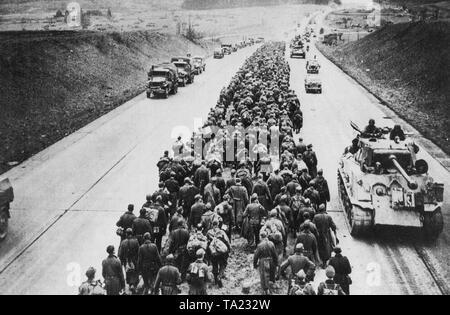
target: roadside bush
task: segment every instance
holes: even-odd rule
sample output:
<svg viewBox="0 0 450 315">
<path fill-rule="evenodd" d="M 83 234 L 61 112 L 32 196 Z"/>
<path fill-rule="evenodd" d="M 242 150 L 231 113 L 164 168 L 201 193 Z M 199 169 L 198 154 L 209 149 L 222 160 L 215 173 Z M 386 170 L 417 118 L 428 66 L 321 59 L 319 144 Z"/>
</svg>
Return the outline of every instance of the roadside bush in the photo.
<svg viewBox="0 0 450 315">
<path fill-rule="evenodd" d="M 200 40 L 204 37 L 203 34 L 202 34 L 194 29 L 195 28 L 189 27 L 187 30 L 185 35 L 183 36 L 187 39 L 195 43 L 196 42 Z"/>
</svg>

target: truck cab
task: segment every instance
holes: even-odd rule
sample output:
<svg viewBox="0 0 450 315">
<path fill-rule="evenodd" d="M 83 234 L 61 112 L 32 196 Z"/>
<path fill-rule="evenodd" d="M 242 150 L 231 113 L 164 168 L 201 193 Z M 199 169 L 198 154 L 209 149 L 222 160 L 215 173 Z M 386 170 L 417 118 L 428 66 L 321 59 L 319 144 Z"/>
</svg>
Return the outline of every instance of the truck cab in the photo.
<svg viewBox="0 0 450 315">
<path fill-rule="evenodd" d="M 221 47 L 223 51 L 224 54 L 229 55 L 232 53 L 232 45 L 230 44 L 222 44 Z"/>
<path fill-rule="evenodd" d="M 190 64 L 184 61 L 172 61 L 173 64 L 177 67 L 179 74 L 179 79 L 178 81 L 180 86 L 186 86 L 186 85 L 194 82 L 194 73 Z"/>
<path fill-rule="evenodd" d="M 224 57 L 224 53 L 222 49 L 220 47 L 218 50 L 217 48 L 214 52 L 214 59 L 223 59 Z"/>
<path fill-rule="evenodd" d="M 192 60 L 193 60 L 194 70 L 195 68 L 195 73 L 198 75 L 205 71 L 206 71 L 206 66 L 204 58 L 199 56 L 195 56 Z"/>
<path fill-rule="evenodd" d="M 177 75 L 174 70 L 161 65 L 159 66 L 153 66 L 150 70 L 148 74 L 147 95 L 148 99 L 152 96 L 161 95 L 165 98 L 168 98 L 169 94 L 176 94 L 178 89 L 178 79 Z"/>
</svg>

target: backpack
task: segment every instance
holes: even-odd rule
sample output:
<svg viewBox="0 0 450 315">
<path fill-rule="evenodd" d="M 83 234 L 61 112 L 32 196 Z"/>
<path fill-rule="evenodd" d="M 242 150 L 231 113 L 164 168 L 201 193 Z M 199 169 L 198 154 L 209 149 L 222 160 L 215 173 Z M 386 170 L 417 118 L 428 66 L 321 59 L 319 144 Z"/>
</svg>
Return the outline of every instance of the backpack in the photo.
<svg viewBox="0 0 450 315">
<path fill-rule="evenodd" d="M 307 284 L 305 285 L 299 285 L 297 284 L 293 286 L 291 290 L 291 295 L 300 295 L 302 296 L 307 295 L 306 292 L 306 290 L 308 286 Z"/>
<path fill-rule="evenodd" d="M 325 284 L 324 290 L 324 294 L 322 295 L 335 296 L 339 295 L 339 290 L 338 292 L 339 285 L 335 284 Z"/>
<path fill-rule="evenodd" d="M 274 224 L 267 225 L 266 230 L 266 231 L 268 235 L 268 239 L 274 243 L 274 244 L 278 244 L 283 242 L 283 238 L 282 234 L 278 229 L 275 224 Z"/>
<path fill-rule="evenodd" d="M 94 283 L 89 284 L 88 294 L 94 296 L 106 295 L 105 289 L 103 288 L 101 282 L 99 281 L 97 281 Z"/>
<path fill-rule="evenodd" d="M 298 198 L 293 198 L 291 208 L 293 211 L 298 213 L 303 207 L 304 206 L 304 202 L 303 202 L 302 198 L 296 199 Z"/>
<path fill-rule="evenodd" d="M 216 237 L 214 237 L 209 246 L 210 252 L 213 257 L 220 256 L 220 255 L 228 253 L 228 248 L 224 242 L 218 238 Z"/>
<path fill-rule="evenodd" d="M 189 271 L 190 279 L 191 284 L 199 284 L 200 281 L 204 280 L 207 276 L 205 273 L 205 272 L 206 271 L 201 268 L 201 264 L 197 263 L 193 263 Z"/>
<path fill-rule="evenodd" d="M 205 250 L 207 249 L 207 242 L 206 238 L 200 238 L 199 235 L 195 234 L 191 235 L 188 242 L 187 247 L 188 252 L 192 255 L 195 255 L 196 251 L 201 248 Z"/>
<path fill-rule="evenodd" d="M 159 215 L 159 210 L 157 209 L 145 208 L 147 212 L 148 220 L 152 223 L 156 223 L 158 219 Z"/>
</svg>

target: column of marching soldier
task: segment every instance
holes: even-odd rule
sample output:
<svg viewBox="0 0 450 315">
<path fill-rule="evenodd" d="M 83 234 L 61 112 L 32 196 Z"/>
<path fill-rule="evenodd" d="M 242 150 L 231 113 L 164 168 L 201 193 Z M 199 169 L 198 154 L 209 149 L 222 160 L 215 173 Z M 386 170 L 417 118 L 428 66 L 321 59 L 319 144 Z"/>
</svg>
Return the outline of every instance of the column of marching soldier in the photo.
<svg viewBox="0 0 450 315">
<path fill-rule="evenodd" d="M 290 269 L 288 295 L 340 295 L 349 294 L 351 266 L 337 245 L 336 226 L 326 211 L 330 195 L 323 171 L 317 169 L 318 161 L 312 145 L 306 146 L 301 138 L 294 142 L 293 134 L 299 134 L 304 122 L 299 100 L 293 91 L 289 89 L 290 69 L 285 59 L 285 43 L 266 43 L 248 59 L 228 87 L 222 90 L 218 103 L 210 112 L 203 130 L 208 130 L 209 134 L 197 133 L 185 144 L 180 137 L 173 146 L 173 158 L 167 150 L 158 163 L 160 182 L 157 192 L 148 195 L 137 218 L 134 214 L 134 205 L 129 205 L 128 210 L 117 223 L 121 243 L 116 257 L 114 246 L 107 246 L 108 257 L 102 263 L 103 284 L 95 278 L 95 268 L 86 271 L 87 281 L 80 286 L 80 294 L 152 294 L 175 295 L 180 293 L 179 284 L 188 281 L 190 295 L 207 295 L 208 282 L 222 288 L 229 256 L 233 254 L 233 238 L 243 237 L 248 240 L 249 254 L 253 254 L 253 267 L 259 271 L 262 294 L 271 294 L 274 283 L 286 275 L 286 270 Z M 320 284 L 316 292 L 312 285 L 318 267 L 326 268 L 327 280 Z M 294 254 L 287 257 L 288 238 L 295 239 Z M 201 152 L 194 150 L 200 142 Z"/>
</svg>

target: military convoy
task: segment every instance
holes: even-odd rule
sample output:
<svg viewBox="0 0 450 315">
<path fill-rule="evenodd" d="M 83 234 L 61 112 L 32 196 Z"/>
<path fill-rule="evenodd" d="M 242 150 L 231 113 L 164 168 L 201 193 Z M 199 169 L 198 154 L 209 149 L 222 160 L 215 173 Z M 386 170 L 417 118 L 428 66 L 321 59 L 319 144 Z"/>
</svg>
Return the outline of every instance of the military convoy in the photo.
<svg viewBox="0 0 450 315">
<path fill-rule="evenodd" d="M 398 137 L 394 140 L 387 139 L 384 135 L 366 137 L 362 132 L 354 144 L 353 149 L 347 150 L 341 159 L 338 171 L 338 179 L 339 195 L 353 236 L 357 237 L 366 235 L 371 232 L 378 226 L 390 226 L 422 229 L 427 239 L 436 239 L 443 230 L 443 221 L 442 208 L 444 200 L 444 184 L 435 182 L 428 172 L 428 165 L 426 161 L 417 159 L 418 147 L 411 141 L 401 141 Z"/>
<path fill-rule="evenodd" d="M 5 179 L 0 181 L 0 242 L 6 238 L 8 231 L 8 225 L 10 217 L 10 204 L 14 199 L 14 194 L 13 189 L 9 180 Z"/>
</svg>

